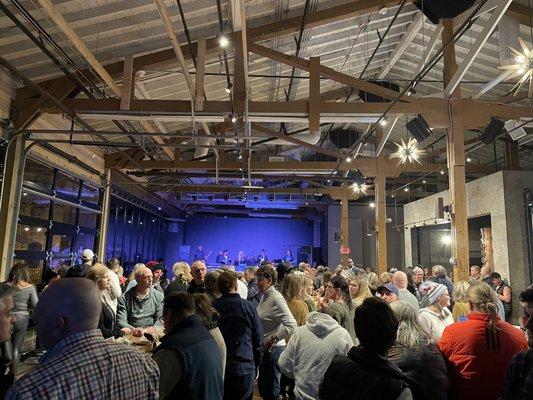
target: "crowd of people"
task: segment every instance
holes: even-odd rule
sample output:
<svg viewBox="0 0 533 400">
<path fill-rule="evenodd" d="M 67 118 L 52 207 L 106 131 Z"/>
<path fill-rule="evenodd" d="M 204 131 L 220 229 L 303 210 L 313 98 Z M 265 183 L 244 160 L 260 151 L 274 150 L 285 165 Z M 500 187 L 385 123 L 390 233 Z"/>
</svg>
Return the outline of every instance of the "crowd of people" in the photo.
<svg viewBox="0 0 533 400">
<path fill-rule="evenodd" d="M 1 395 L 8 399 L 251 399 L 256 386 L 260 397 L 267 400 L 292 399 L 532 399 L 533 392 L 533 286 L 520 293 L 522 309 L 515 313 L 520 326 L 513 326 L 512 291 L 505 279 L 487 266 L 471 266 L 469 281 L 452 281 L 444 267 L 393 269 L 380 275 L 349 260 L 348 265 L 333 269 L 301 263 L 297 266 L 284 262 L 246 268 L 241 275 L 228 266 L 209 271 L 202 260 L 175 263 L 172 268 L 173 278 L 168 280 L 163 263 L 154 261 L 135 265 L 127 280 L 118 259 L 110 259 L 106 265 L 95 262 L 92 250 L 84 250 L 82 264 L 62 270 L 38 295 L 23 264 L 13 265 L 8 282 L 0 285 L 0 338 L 6 359 L 0 379 Z M 32 308 L 39 343 L 46 351 L 36 366 L 14 381 Z M 144 337 L 154 345 L 150 352 L 141 352 L 123 339 Z"/>
</svg>

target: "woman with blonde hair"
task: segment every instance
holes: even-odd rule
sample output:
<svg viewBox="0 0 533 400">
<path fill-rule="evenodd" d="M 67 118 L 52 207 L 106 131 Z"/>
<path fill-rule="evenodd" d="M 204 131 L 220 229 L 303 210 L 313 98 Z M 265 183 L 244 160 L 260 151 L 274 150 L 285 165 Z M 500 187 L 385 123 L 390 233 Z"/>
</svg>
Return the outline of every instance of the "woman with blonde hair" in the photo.
<svg viewBox="0 0 533 400">
<path fill-rule="evenodd" d="M 191 270 L 189 264 L 185 262 L 176 262 L 172 267 L 174 278 L 172 282 L 168 286 L 165 292 L 165 297 L 171 293 L 185 292 L 189 283 L 192 279 Z"/>
<path fill-rule="evenodd" d="M 385 285 L 392 282 L 392 274 L 388 272 L 383 272 L 379 277 L 379 286 Z"/>
<path fill-rule="evenodd" d="M 524 333 L 500 319 L 497 312 L 495 293 L 489 285 L 483 282 L 477 282 L 469 286 L 466 296 L 469 304 L 469 313 L 466 321 L 448 326 L 445 330 L 439 343 L 439 347 L 448 365 L 448 376 L 450 380 L 450 399 L 460 398 L 469 399 L 477 398 L 482 399 L 498 399 L 508 364 L 514 355 L 528 348 Z"/>
<path fill-rule="evenodd" d="M 448 382 L 446 366 L 443 358 L 438 348 L 430 336 L 421 325 L 418 320 L 417 314 L 411 305 L 402 301 L 396 301 L 390 304 L 390 305 L 399 322 L 396 341 L 389 352 L 389 360 L 395 364 L 408 376 L 416 380 L 423 387 L 429 399 L 440 399 L 445 400 L 447 397 L 447 392 Z"/>
<path fill-rule="evenodd" d="M 378 286 L 379 286 L 379 279 L 376 273 L 372 272 L 371 272 L 367 274 L 367 280 L 369 289 L 373 297 L 374 296 L 375 296 L 376 291 Z"/>
<path fill-rule="evenodd" d="M 457 322 L 466 320 L 469 310 L 468 300 L 466 295 L 467 291 L 470 286 L 469 282 L 465 281 L 459 281 L 455 283 L 454 289 L 453 296 L 454 305 L 452 311 L 452 315 L 454 322 Z"/>
<path fill-rule="evenodd" d="M 102 333 L 103 337 L 106 338 L 116 337 L 120 336 L 119 331 L 116 327 L 116 314 L 113 309 L 112 304 L 109 303 L 109 297 L 107 293 L 110 287 L 110 278 L 109 274 L 114 272 L 104 265 L 105 264 L 97 263 L 88 270 L 86 277 L 96 283 L 99 290 L 102 304 L 102 308 L 98 328 Z"/>
<path fill-rule="evenodd" d="M 302 280 L 302 284 L 306 290 L 303 291 L 302 300 L 306 303 L 309 312 L 317 311 L 317 306 L 313 298 L 314 292 L 313 280 L 310 276 L 306 275 L 296 275 Z"/>
<path fill-rule="evenodd" d="M 367 281 L 367 279 L 362 275 L 355 277 L 349 281 L 349 293 L 355 308 L 362 304 L 365 298 L 373 297 L 372 292 L 371 294 Z"/>
<path fill-rule="evenodd" d="M 298 326 L 305 325 L 309 311 L 306 303 L 302 300 L 305 289 L 304 284 L 305 280 L 294 274 L 290 274 L 285 276 L 284 280 L 283 280 L 281 293 L 285 299 L 289 309 L 296 321 Z"/>
</svg>

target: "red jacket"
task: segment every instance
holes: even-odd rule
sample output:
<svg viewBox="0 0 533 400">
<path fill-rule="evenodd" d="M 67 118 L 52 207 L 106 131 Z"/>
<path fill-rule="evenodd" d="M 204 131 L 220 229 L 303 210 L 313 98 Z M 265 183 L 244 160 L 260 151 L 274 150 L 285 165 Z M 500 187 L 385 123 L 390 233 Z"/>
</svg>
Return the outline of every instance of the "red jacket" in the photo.
<svg viewBox="0 0 533 400">
<path fill-rule="evenodd" d="M 487 329 L 488 315 L 480 313 L 469 313 L 467 321 L 455 323 L 445 328 L 438 345 L 447 363 L 449 382 L 449 399 L 478 399 L 489 400 L 498 398 L 507 367 L 512 357 L 519 352 L 528 348 L 524 332 L 497 318 L 496 324 L 497 329 L 496 333 Z"/>
</svg>

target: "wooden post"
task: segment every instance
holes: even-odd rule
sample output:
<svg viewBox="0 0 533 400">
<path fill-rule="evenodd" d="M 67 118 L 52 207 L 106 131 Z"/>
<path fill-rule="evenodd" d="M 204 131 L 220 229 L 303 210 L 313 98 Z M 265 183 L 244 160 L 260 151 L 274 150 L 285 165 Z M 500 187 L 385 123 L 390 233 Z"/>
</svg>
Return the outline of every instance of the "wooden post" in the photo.
<svg viewBox="0 0 533 400">
<path fill-rule="evenodd" d="M 379 274 L 388 271 L 387 248 L 386 205 L 386 179 L 387 173 L 386 169 L 387 163 L 384 152 L 381 152 L 377 159 L 377 173 L 374 181 L 375 185 L 375 212 L 376 242 L 377 266 Z M 381 141 L 383 134 L 381 126 L 376 127 L 376 145 Z"/>
<path fill-rule="evenodd" d="M 120 110 L 129 110 L 130 108 L 131 101 L 134 97 L 135 87 L 135 78 L 133 66 L 134 63 L 133 56 L 126 56 L 124 61 L 123 78 L 123 83 L 121 89 Z"/>
<path fill-rule="evenodd" d="M 108 235 L 110 206 L 111 190 L 110 183 L 111 185 L 111 170 L 107 168 L 106 172 L 106 176 L 104 180 L 104 186 L 102 199 L 102 203 L 101 214 L 99 220 L 99 231 L 97 253 L 97 257 L 99 261 L 103 263 L 107 260 L 106 253 L 107 233 Z"/>
<path fill-rule="evenodd" d="M 310 57 L 310 67 L 309 100 L 309 132 L 312 133 L 318 132 L 320 129 L 320 100 L 321 102 L 320 93 L 320 57 Z"/>
<path fill-rule="evenodd" d="M 25 139 L 23 135 L 19 135 L 10 145 L 5 158 L 5 172 L 2 184 L 0 207 L 0 279 L 3 281 L 7 279 L 10 270 L 13 263 L 19 210 L 21 198 L 25 159 Z"/>
<path fill-rule="evenodd" d="M 507 169 L 514 170 L 520 170 L 520 166 L 519 153 L 518 143 L 514 141 L 506 140 L 504 143 L 505 153 L 506 165 Z"/>
<path fill-rule="evenodd" d="M 469 252 L 467 206 L 466 191 L 464 138 L 463 117 L 461 109 L 457 102 L 452 100 L 460 96 L 460 89 L 459 84 L 450 95 L 451 101 L 450 111 L 452 124 L 447 131 L 447 161 L 449 180 L 449 187 L 451 211 L 451 255 L 455 260 L 454 271 L 454 277 L 456 281 L 469 279 Z M 447 86 L 457 69 L 454 45 L 452 41 L 444 50 L 444 87 Z M 442 42 L 446 43 L 453 35 L 453 21 L 445 18 L 443 25 Z"/>
<path fill-rule="evenodd" d="M 349 248 L 349 202 L 347 188 L 342 192 L 341 203 L 341 246 L 344 248 Z M 349 254 L 341 254 L 341 264 L 344 266 L 348 266 L 348 262 Z"/>
<path fill-rule="evenodd" d="M 204 93 L 205 66 L 206 58 L 206 38 L 200 38 L 197 43 L 196 75 L 195 82 L 195 106 L 197 111 L 203 111 Z"/>
</svg>

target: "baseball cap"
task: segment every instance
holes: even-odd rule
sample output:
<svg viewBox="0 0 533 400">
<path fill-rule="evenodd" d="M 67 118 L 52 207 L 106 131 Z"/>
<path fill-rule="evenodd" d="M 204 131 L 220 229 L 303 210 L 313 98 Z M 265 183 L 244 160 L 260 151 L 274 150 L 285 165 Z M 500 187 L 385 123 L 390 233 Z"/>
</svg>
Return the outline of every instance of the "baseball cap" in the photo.
<svg viewBox="0 0 533 400">
<path fill-rule="evenodd" d="M 82 259 L 84 259 L 88 260 L 94 258 L 94 252 L 90 249 L 84 249 L 82 253 Z"/>
<path fill-rule="evenodd" d="M 399 295 L 399 290 L 391 283 L 387 283 L 387 284 L 379 286 L 378 287 L 376 290 L 377 293 L 379 293 L 384 289 L 389 291 L 390 292 L 395 293 L 398 297 Z"/>
</svg>

